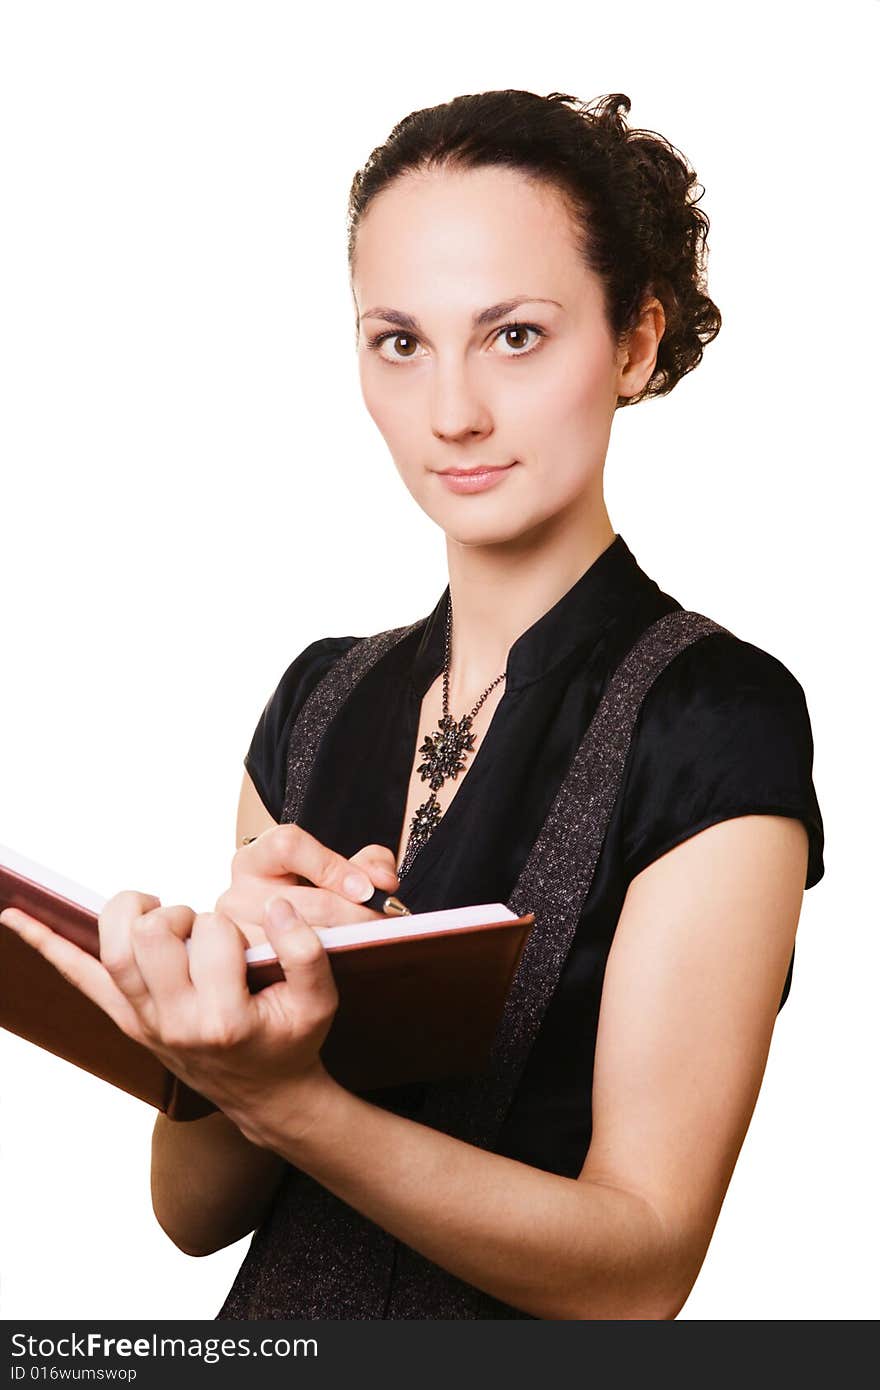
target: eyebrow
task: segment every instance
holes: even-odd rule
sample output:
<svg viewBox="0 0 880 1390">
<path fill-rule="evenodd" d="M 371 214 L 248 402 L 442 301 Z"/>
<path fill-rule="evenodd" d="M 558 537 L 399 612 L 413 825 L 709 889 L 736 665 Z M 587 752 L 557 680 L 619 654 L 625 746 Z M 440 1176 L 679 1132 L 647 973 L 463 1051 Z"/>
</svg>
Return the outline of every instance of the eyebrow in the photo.
<svg viewBox="0 0 880 1390">
<path fill-rule="evenodd" d="M 486 326 L 502 318 L 525 303 L 538 303 L 551 304 L 563 307 L 557 300 L 526 296 L 520 296 L 512 299 L 500 302 L 478 311 L 472 317 L 472 327 Z M 365 318 L 372 317 L 394 324 L 408 332 L 417 333 L 421 331 L 418 321 L 411 315 L 402 311 L 386 307 L 375 307 L 361 315 L 358 322 Z"/>
</svg>

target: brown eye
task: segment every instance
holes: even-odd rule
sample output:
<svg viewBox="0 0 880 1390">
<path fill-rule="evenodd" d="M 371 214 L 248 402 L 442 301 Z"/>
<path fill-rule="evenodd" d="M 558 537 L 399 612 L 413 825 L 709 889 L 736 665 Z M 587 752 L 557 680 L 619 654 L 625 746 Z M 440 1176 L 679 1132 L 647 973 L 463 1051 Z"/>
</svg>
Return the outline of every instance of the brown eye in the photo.
<svg viewBox="0 0 880 1390">
<path fill-rule="evenodd" d="M 383 361 L 393 364 L 414 357 L 417 349 L 419 340 L 415 335 L 405 332 L 386 332 L 367 339 L 367 344 L 370 349 L 378 353 Z M 393 346 L 394 350 L 389 352 L 385 351 L 386 344 Z M 398 345 L 403 345 L 403 351 L 397 351 Z"/>
<path fill-rule="evenodd" d="M 495 342 L 503 341 L 506 346 L 515 350 L 501 355 L 511 357 L 524 357 L 534 352 L 540 341 L 545 335 L 544 330 L 535 325 L 520 323 L 513 323 L 502 326 L 496 333 Z"/>
<path fill-rule="evenodd" d="M 505 335 L 509 345 L 516 347 L 520 347 L 524 346 L 527 340 L 528 329 L 521 326 L 512 326 L 505 331 Z M 511 341 L 519 335 L 519 341 Z"/>
</svg>

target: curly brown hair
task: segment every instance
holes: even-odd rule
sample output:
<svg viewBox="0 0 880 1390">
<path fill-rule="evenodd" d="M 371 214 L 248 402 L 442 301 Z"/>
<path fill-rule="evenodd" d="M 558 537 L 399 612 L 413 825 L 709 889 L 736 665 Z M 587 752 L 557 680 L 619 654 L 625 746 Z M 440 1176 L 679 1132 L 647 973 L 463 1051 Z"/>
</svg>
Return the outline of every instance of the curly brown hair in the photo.
<svg viewBox="0 0 880 1390">
<path fill-rule="evenodd" d="M 408 172 L 442 168 L 509 167 L 551 185 L 560 193 L 577 225 L 584 262 L 602 281 L 607 322 L 618 345 L 636 324 L 645 300 L 653 294 L 661 301 L 667 319 L 654 370 L 643 390 L 633 397 L 618 397 L 618 407 L 666 393 L 701 361 L 704 346 L 718 335 L 722 315 L 704 290 L 709 218 L 696 205 L 705 191 L 682 153 L 656 132 L 628 127 L 625 118 L 632 104 L 626 94 L 611 94 L 587 103 L 557 91 L 544 97 L 528 91 L 508 89 L 459 96 L 444 104 L 412 112 L 395 125 L 385 143 L 375 148 L 352 181 L 348 207 L 348 263 L 353 272 L 358 226 L 372 200 L 395 179 Z"/>
</svg>

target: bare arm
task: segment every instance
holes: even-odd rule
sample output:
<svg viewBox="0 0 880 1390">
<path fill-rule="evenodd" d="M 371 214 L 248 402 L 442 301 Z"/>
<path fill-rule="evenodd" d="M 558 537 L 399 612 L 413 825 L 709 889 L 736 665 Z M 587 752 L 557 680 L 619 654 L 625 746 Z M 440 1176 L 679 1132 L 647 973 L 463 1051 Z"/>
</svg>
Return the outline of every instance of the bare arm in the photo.
<svg viewBox="0 0 880 1390">
<path fill-rule="evenodd" d="M 184 1253 L 196 1256 L 218 1250 L 242 1238 L 258 1225 L 269 1206 L 285 1168 L 284 1158 L 247 1140 L 229 1116 L 219 1111 L 198 1120 L 176 1123 L 160 1112 L 154 1126 L 152 1142 L 151 1193 L 154 1213 L 163 1230 Z M 248 838 L 276 824 L 263 804 L 246 770 L 241 787 L 236 830 L 236 849 Z"/>
<path fill-rule="evenodd" d="M 710 827 L 663 855 L 632 880 L 616 930 L 603 985 L 593 1092 L 593 1139 L 579 1178 L 570 1180 L 481 1149 L 370 1104 L 329 1080 L 304 1113 L 280 1087 L 260 1108 L 238 1118 L 244 1131 L 300 1168 L 376 1223 L 458 1277 L 537 1317 L 556 1319 L 672 1319 L 682 1307 L 700 1269 L 759 1091 L 800 911 L 808 857 L 804 825 L 790 817 L 741 816 Z"/>
</svg>

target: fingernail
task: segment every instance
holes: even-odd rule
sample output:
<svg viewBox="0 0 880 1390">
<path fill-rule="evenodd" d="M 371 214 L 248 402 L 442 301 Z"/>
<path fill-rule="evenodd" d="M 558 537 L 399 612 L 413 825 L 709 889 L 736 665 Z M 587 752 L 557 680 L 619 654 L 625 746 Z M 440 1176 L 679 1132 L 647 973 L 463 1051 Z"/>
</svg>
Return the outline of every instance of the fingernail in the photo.
<svg viewBox="0 0 880 1390">
<path fill-rule="evenodd" d="M 351 897 L 360 903 L 371 897 L 374 890 L 371 882 L 363 873 L 348 873 L 343 880 L 343 888 L 347 896 Z"/>
</svg>

